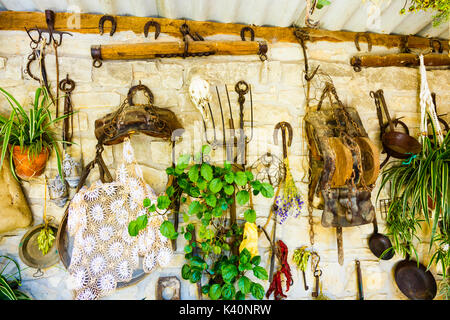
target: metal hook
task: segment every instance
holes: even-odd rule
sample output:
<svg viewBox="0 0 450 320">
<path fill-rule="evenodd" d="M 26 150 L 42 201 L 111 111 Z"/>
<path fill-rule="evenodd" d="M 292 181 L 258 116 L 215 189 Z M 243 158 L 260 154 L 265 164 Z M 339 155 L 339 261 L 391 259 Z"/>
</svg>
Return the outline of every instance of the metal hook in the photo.
<svg viewBox="0 0 450 320">
<path fill-rule="evenodd" d="M 368 51 L 370 52 L 372 49 L 372 44 L 370 36 L 366 33 L 362 33 L 358 32 L 359 33 L 356 33 L 354 41 L 355 43 L 355 45 L 358 51 L 361 51 L 359 44 L 359 37 L 362 36 L 365 38 L 366 38 L 368 45 Z"/>
<path fill-rule="evenodd" d="M 434 45 L 434 42 L 436 42 L 440 45 L 439 46 L 438 52 L 441 53 L 443 52 L 443 47 L 441 41 L 439 39 L 431 38 L 429 39 L 430 47 L 432 48 L 432 52 L 436 52 Z"/>
<path fill-rule="evenodd" d="M 146 23 L 144 27 L 144 34 L 146 38 L 148 35 L 150 25 L 151 26 L 155 27 L 155 40 L 157 39 L 160 33 L 160 24 L 158 22 L 151 20 Z"/>
<path fill-rule="evenodd" d="M 114 17 L 113 16 L 105 15 L 101 17 L 99 21 L 99 30 L 101 35 L 103 35 L 104 31 L 104 25 L 105 21 L 110 21 L 112 25 L 111 31 L 110 32 L 110 36 L 111 36 L 115 33 L 117 25 L 117 23 Z"/>
<path fill-rule="evenodd" d="M 245 32 L 248 31 L 250 32 L 251 40 L 252 41 L 254 41 L 255 36 L 255 32 L 254 31 L 251 27 L 247 26 L 242 28 L 240 33 L 242 41 L 246 41 L 245 36 Z"/>
</svg>

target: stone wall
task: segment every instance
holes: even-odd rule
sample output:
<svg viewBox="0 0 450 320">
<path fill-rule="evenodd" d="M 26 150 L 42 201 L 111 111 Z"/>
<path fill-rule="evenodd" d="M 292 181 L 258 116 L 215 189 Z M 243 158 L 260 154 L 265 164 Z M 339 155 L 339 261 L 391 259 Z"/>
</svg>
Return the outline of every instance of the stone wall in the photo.
<svg viewBox="0 0 450 320">
<path fill-rule="evenodd" d="M 281 146 L 274 144 L 272 137 L 274 125 L 280 121 L 288 121 L 294 129 L 293 141 L 288 154 L 295 182 L 306 198 L 307 190 L 305 171 L 308 167 L 306 143 L 302 135 L 302 118 L 305 113 L 305 93 L 302 80 L 304 64 L 301 46 L 291 43 L 274 43 L 269 45 L 268 62 L 262 63 L 257 56 L 216 56 L 184 59 L 158 59 L 150 61 L 106 61 L 101 68 L 93 68 L 90 53 L 90 44 L 121 43 L 126 40 L 136 42 L 153 41 L 131 32 L 120 32 L 111 37 L 107 36 L 75 34 L 64 39 L 63 44 L 58 50 L 61 80 L 66 74 L 77 83 L 73 95 L 73 105 L 76 110 L 73 141 L 79 145 L 72 146 L 72 153 L 86 164 L 94 157 L 96 141 L 94 134 L 94 121 L 117 108 L 124 99 L 130 87 L 141 82 L 151 89 L 155 98 L 155 105 L 174 111 L 186 130 L 185 137 L 176 146 L 176 154 L 198 151 L 203 142 L 201 116 L 188 97 L 189 80 L 196 74 L 218 86 L 225 107 L 224 83 L 228 86 L 234 112 L 238 112 L 237 95 L 233 92 L 236 81 L 244 80 L 252 85 L 255 133 L 254 138 L 248 147 L 248 164 L 252 163 L 268 150 L 281 156 Z M 418 99 L 420 82 L 418 69 L 390 67 L 354 72 L 349 63 L 350 56 L 357 53 L 353 43 L 338 43 L 318 42 L 307 46 L 311 66 L 320 64 L 322 70 L 330 75 L 344 104 L 356 107 L 369 136 L 380 147 L 378 122 L 374 103 L 368 94 L 372 90 L 383 89 L 392 118 L 401 116 L 413 134 L 417 133 L 420 119 Z M 333 299 L 356 299 L 358 294 L 356 281 L 355 258 L 361 261 L 365 299 L 406 299 L 396 287 L 393 277 L 393 265 L 402 258 L 397 255 L 389 261 L 380 261 L 368 250 L 368 239 L 372 232 L 372 224 L 343 230 L 345 262 L 341 267 L 337 261 L 335 230 L 320 226 L 321 211 L 314 210 L 315 249 L 321 257 L 323 292 Z M 0 31 L 0 86 L 13 94 L 19 102 L 29 106 L 33 98 L 37 83 L 24 72 L 31 49 L 25 32 Z M 163 191 L 167 180 L 164 169 L 171 164 L 171 145 L 159 139 L 138 135 L 131 138 L 139 163 L 142 167 L 146 181 L 159 193 Z M 34 269 L 28 268 L 24 271 L 24 288 L 36 299 L 72 299 L 71 293 L 64 282 L 68 274 L 61 263 L 46 270 L 43 278 L 33 279 Z M 180 269 L 185 260 L 183 254 L 184 240 L 180 237 L 176 254 L 170 266 L 153 272 L 137 285 L 117 291 L 106 299 L 155 299 L 155 282 L 162 275 L 180 275 Z M 309 244 L 307 209 L 297 219 L 290 218 L 282 225 L 277 227 L 277 235 L 289 246 L 289 263 L 296 247 Z M 428 72 L 429 87 L 437 94 L 438 114 L 450 111 L 449 99 L 450 95 L 449 71 L 436 70 Z M 24 182 L 23 187 L 34 216 L 34 224 L 42 223 L 44 183 L 43 176 L 31 182 Z M 310 299 L 314 279 L 310 269 L 305 273 L 310 290 L 304 291 L 301 273 L 292 265 L 294 285 L 288 293 L 289 299 Z M 16 230 L 14 236 L 0 238 L 0 253 L 18 257 L 18 244 L 26 230 Z M 121 158 L 121 146 L 105 147 L 104 157 L 112 172 Z M 254 204 L 258 214 L 257 223 L 264 224 L 271 202 L 257 197 Z M 50 48 L 47 53 L 46 64 L 52 87 L 56 85 L 54 54 Z M 182 280 L 182 299 L 196 299 L 196 286 Z M 268 242 L 262 236 L 258 245 L 264 264 L 268 265 Z M 48 203 L 48 214 L 60 220 L 65 210 Z M 426 243 L 419 248 L 422 263 L 427 264 L 431 256 Z M 52 178 L 57 170 L 54 154 L 44 174 Z M 375 200 L 378 188 L 374 188 L 372 200 L 377 209 L 380 232 L 384 231 L 384 223 Z M 0 99 L 0 111 L 9 115 L 9 107 L 5 99 Z M 214 160 L 221 162 L 224 155 L 218 150 L 213 155 Z M 96 168 L 88 180 L 93 181 L 99 177 Z M 176 40 L 162 34 L 157 41 Z M 385 48 L 375 46 L 371 52 L 386 52 Z M 246 109 L 246 126 L 249 126 L 249 109 Z M 214 103 L 216 119 L 221 119 Z M 430 232 L 425 227 L 424 236 Z M 438 277 L 433 266 L 432 272 Z"/>
</svg>

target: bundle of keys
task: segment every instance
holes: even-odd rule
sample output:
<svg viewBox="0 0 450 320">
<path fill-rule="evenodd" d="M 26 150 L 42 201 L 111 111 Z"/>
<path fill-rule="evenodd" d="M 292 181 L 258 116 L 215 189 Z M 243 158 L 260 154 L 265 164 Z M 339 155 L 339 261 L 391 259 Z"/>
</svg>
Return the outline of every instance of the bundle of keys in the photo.
<svg viewBox="0 0 450 320">
<path fill-rule="evenodd" d="M 322 271 L 319 267 L 320 257 L 317 253 L 318 252 L 312 252 L 311 254 L 312 264 L 311 264 L 314 277 L 315 277 L 315 285 L 314 290 L 312 293 L 312 297 L 316 300 L 329 300 L 329 298 L 322 293 L 322 287 L 320 281 L 320 276 L 322 275 Z"/>
</svg>

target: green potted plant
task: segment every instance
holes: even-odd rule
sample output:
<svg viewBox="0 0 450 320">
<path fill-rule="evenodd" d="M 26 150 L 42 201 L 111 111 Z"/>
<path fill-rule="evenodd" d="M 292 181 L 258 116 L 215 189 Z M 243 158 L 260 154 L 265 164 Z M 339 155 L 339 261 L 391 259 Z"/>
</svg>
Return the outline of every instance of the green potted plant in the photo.
<svg viewBox="0 0 450 320">
<path fill-rule="evenodd" d="M 25 293 L 19 290 L 22 281 L 20 268 L 17 262 L 13 259 L 7 256 L 2 255 L 0 262 L 0 300 L 30 300 L 30 297 Z M 5 271 L 11 261 L 14 263 L 17 271 L 14 273 L 6 273 Z"/>
<path fill-rule="evenodd" d="M 52 127 L 58 122 L 69 116 L 68 114 L 53 119 L 49 108 L 52 103 L 48 97 L 48 93 L 45 88 L 38 87 L 36 91 L 33 105 L 29 110 L 29 115 L 17 100 L 12 95 L 2 88 L 0 90 L 12 109 L 9 117 L 0 116 L 0 139 L 2 147 L 0 165 L 2 165 L 7 151 L 11 157 L 9 158 L 11 171 L 16 179 L 19 177 L 24 180 L 28 180 L 33 177 L 41 175 L 45 168 L 47 160 L 52 148 L 56 150 L 58 172 L 60 177 L 63 177 L 61 166 L 61 155 L 58 149 L 56 135 Z"/>
<path fill-rule="evenodd" d="M 433 263 L 440 264 L 443 268 L 441 286 L 447 290 L 445 297 L 450 297 L 449 274 L 448 270 L 450 258 L 449 253 L 450 235 L 450 208 L 449 204 L 450 188 L 449 180 L 450 166 L 450 133 L 447 134 L 439 145 L 435 127 L 431 121 L 432 135 L 423 137 L 422 150 L 419 154 L 411 157 L 410 161 L 397 161 L 393 162 L 383 170 L 381 183 L 377 198 L 381 191 L 389 182 L 390 186 L 389 194 L 391 199 L 386 222 L 388 234 L 391 238 L 394 250 L 404 256 L 415 254 L 418 262 L 418 256 L 413 241 L 422 242 L 417 233 L 421 227 L 421 222 L 427 223 L 431 228 L 429 251 L 436 249 L 428 265 L 428 270 Z"/>
<path fill-rule="evenodd" d="M 209 281 L 201 287 L 201 293 L 214 300 L 221 299 L 245 299 L 249 293 L 256 299 L 263 299 L 265 291 L 260 283 L 250 280 L 247 273 L 251 273 L 259 280 L 268 280 L 267 270 L 260 266 L 261 257 L 254 250 L 257 245 L 255 238 L 248 231 L 252 229 L 256 230 L 256 211 L 250 208 L 244 212 L 245 224 L 238 221 L 232 224 L 227 218 L 228 210 L 236 198 L 237 205 L 244 206 L 250 201 L 251 194 L 256 195 L 261 194 L 267 198 L 272 198 L 274 194 L 273 188 L 270 184 L 256 180 L 250 171 L 234 170 L 232 165 L 226 162 L 222 168 L 202 161 L 205 155 L 210 152 L 210 147 L 206 145 L 193 159 L 196 163 L 190 165 L 191 155 L 182 155 L 175 167 L 170 167 L 166 169 L 169 179 L 173 178 L 176 182 L 167 188 L 164 194 L 158 197 L 157 204 L 152 204 L 149 199 L 144 199 L 144 205 L 150 214 L 170 208 L 175 199 L 179 199 L 183 203 L 189 204 L 187 212 L 182 213 L 183 219 L 187 226 L 181 228 L 181 233 L 188 242 L 184 248 L 186 263 L 182 266 L 181 274 L 182 278 L 193 283 L 198 283 L 205 275 Z M 129 223 L 129 232 L 131 236 L 135 236 L 147 226 L 147 214 Z M 170 239 L 176 239 L 179 235 L 171 221 L 167 220 L 161 224 L 160 230 L 163 235 Z"/>
</svg>

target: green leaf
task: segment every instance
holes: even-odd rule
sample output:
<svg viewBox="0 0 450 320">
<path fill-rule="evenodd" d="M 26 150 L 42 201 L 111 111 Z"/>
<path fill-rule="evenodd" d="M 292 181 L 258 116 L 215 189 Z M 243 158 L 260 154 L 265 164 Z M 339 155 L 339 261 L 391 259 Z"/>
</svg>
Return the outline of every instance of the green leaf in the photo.
<svg viewBox="0 0 450 320">
<path fill-rule="evenodd" d="M 234 186 L 230 184 L 228 184 L 223 187 L 224 188 L 224 192 L 228 195 L 232 195 L 234 191 Z"/>
<path fill-rule="evenodd" d="M 245 205 L 249 200 L 249 195 L 248 191 L 244 190 L 240 190 L 236 195 L 236 199 L 238 204 L 241 205 Z"/>
<path fill-rule="evenodd" d="M 211 192 L 215 193 L 219 192 L 222 188 L 223 184 L 221 180 L 218 178 L 216 178 L 212 180 L 209 185 L 209 188 Z"/>
<path fill-rule="evenodd" d="M 221 296 L 221 292 L 222 292 L 220 284 L 214 284 L 210 287 L 209 292 L 209 297 L 213 300 L 218 300 Z"/>
<path fill-rule="evenodd" d="M 203 208 L 202 204 L 198 201 L 192 201 L 190 205 L 189 204 L 188 214 L 191 215 L 195 214 L 201 211 Z"/>
<path fill-rule="evenodd" d="M 209 154 L 211 150 L 211 147 L 208 145 L 203 145 L 202 148 L 202 154 L 205 155 Z"/>
<path fill-rule="evenodd" d="M 191 272 L 189 280 L 191 283 L 195 283 L 199 281 L 201 278 L 201 272 L 199 270 L 195 270 Z"/>
<path fill-rule="evenodd" d="M 241 186 L 245 186 L 247 183 L 247 177 L 245 173 L 240 171 L 238 172 L 236 172 L 235 175 L 234 180 L 237 185 Z"/>
<path fill-rule="evenodd" d="M 239 256 L 240 260 L 239 258 L 240 263 L 245 264 L 249 262 L 251 258 L 251 255 L 247 248 L 244 248 L 241 252 Z"/>
<path fill-rule="evenodd" d="M 223 211 L 221 207 L 222 206 L 219 206 L 215 207 L 212 211 L 213 216 L 216 217 L 221 217 L 223 215 Z"/>
<path fill-rule="evenodd" d="M 257 180 L 254 181 L 253 182 L 252 180 L 251 185 L 254 190 L 255 191 L 259 191 L 261 187 L 261 182 Z"/>
<path fill-rule="evenodd" d="M 251 223 L 255 223 L 256 218 L 256 214 L 255 210 L 251 209 L 249 209 L 244 212 L 244 218 L 246 221 Z"/>
<path fill-rule="evenodd" d="M 155 212 L 156 210 L 156 206 L 157 205 L 153 204 L 149 207 L 148 206 L 148 211 L 151 212 Z"/>
<path fill-rule="evenodd" d="M 240 263 L 239 266 L 239 271 L 243 272 L 247 270 L 252 270 L 252 264 L 248 262 L 249 263 Z"/>
<path fill-rule="evenodd" d="M 234 278 L 238 275 L 238 271 L 237 267 L 233 264 L 226 264 L 228 265 L 223 265 L 221 269 L 222 275 L 223 280 L 227 283 L 231 283 Z"/>
<path fill-rule="evenodd" d="M 253 269 L 253 274 L 259 279 L 263 280 L 267 280 L 268 278 L 268 274 L 266 270 L 263 267 L 257 266 L 256 265 Z"/>
<path fill-rule="evenodd" d="M 198 187 L 191 187 L 189 190 L 188 194 L 193 197 L 196 198 L 198 198 L 200 195 L 200 191 Z"/>
<path fill-rule="evenodd" d="M 231 170 L 232 166 L 231 166 L 230 162 L 226 161 L 224 163 L 224 168 L 226 172 L 227 170 L 227 172 Z"/>
<path fill-rule="evenodd" d="M 211 207 L 215 207 L 217 202 L 217 199 L 215 195 L 213 194 L 209 194 L 211 195 L 208 195 L 205 199 L 206 204 L 210 206 Z"/>
<path fill-rule="evenodd" d="M 145 207 L 149 207 L 151 204 L 151 200 L 147 198 L 146 197 L 143 201 L 143 206 Z"/>
<path fill-rule="evenodd" d="M 139 216 L 136 220 L 138 230 L 142 230 L 146 227 L 148 222 L 148 218 L 146 214 L 142 214 L 144 215 Z"/>
<path fill-rule="evenodd" d="M 262 285 L 261 285 L 257 283 L 253 282 L 251 286 L 251 293 L 253 297 L 259 300 L 262 300 L 264 296 L 265 291 Z"/>
<path fill-rule="evenodd" d="M 272 198 L 274 195 L 274 190 L 271 184 L 264 182 L 266 183 L 261 183 L 261 186 L 260 191 L 263 196 L 267 198 Z"/>
<path fill-rule="evenodd" d="M 238 281 L 238 286 L 240 290 L 244 295 L 250 293 L 251 287 L 252 282 L 251 282 L 249 278 L 245 276 L 241 276 L 239 280 Z"/>
<path fill-rule="evenodd" d="M 261 256 L 255 256 L 250 260 L 250 264 L 251 262 L 252 264 L 257 266 L 257 264 L 258 266 L 261 260 Z"/>
<path fill-rule="evenodd" d="M 189 215 L 184 212 L 183 213 L 183 220 L 184 222 L 188 222 L 189 220 Z"/>
<path fill-rule="evenodd" d="M 213 171 L 212 167 L 208 164 L 207 163 L 203 163 L 201 166 L 201 176 L 207 181 L 211 181 L 213 177 Z"/>
<path fill-rule="evenodd" d="M 162 235 L 170 239 L 174 239 L 176 238 L 178 234 L 175 231 L 174 225 L 169 221 L 167 220 L 163 222 L 160 227 L 160 231 Z"/>
<path fill-rule="evenodd" d="M 254 178 L 253 173 L 250 171 L 245 171 L 246 176 L 248 181 L 252 181 Z"/>
<path fill-rule="evenodd" d="M 199 178 L 199 180 L 197 182 L 197 187 L 201 190 L 205 190 L 207 186 L 207 181 L 201 178 Z"/>
<path fill-rule="evenodd" d="M 162 210 L 164 210 L 168 208 L 171 202 L 169 197 L 167 196 L 159 196 L 157 200 L 157 207 Z"/>
<path fill-rule="evenodd" d="M 213 249 L 214 254 L 218 255 L 220 254 L 222 250 L 220 246 L 214 246 Z"/>
<path fill-rule="evenodd" d="M 170 186 L 166 189 L 166 193 L 168 197 L 172 197 L 175 191 L 174 187 L 172 185 Z"/>
<path fill-rule="evenodd" d="M 186 245 L 184 248 L 184 252 L 188 254 L 189 253 L 191 253 L 193 249 L 191 245 Z"/>
<path fill-rule="evenodd" d="M 198 181 L 199 175 L 199 165 L 197 164 L 193 166 L 192 166 L 188 172 L 188 176 L 190 180 L 190 181 L 194 182 L 194 183 Z"/>
<path fill-rule="evenodd" d="M 204 295 L 208 294 L 210 289 L 210 285 L 205 285 L 201 287 L 202 294 L 206 294 Z"/>
<path fill-rule="evenodd" d="M 236 291 L 235 290 L 234 286 L 230 284 L 225 284 L 222 286 L 221 293 L 222 297 L 226 300 L 231 300 L 234 296 Z"/>
<path fill-rule="evenodd" d="M 239 290 L 236 294 L 236 300 L 245 300 L 245 294 L 244 294 L 240 291 Z"/>
<path fill-rule="evenodd" d="M 191 270 L 190 266 L 188 264 L 184 264 L 181 271 L 182 278 L 185 280 L 188 280 L 190 278 Z"/>
<path fill-rule="evenodd" d="M 224 176 L 225 181 L 229 184 L 232 184 L 234 181 L 235 176 L 233 172 L 232 171 L 228 171 L 230 172 L 227 172 Z"/>
<path fill-rule="evenodd" d="M 128 232 L 130 236 L 137 236 L 137 235 L 139 231 L 137 227 L 137 222 L 133 220 L 133 221 L 130 222 L 128 226 Z"/>
<path fill-rule="evenodd" d="M 187 241 L 191 241 L 192 239 L 192 234 L 190 232 L 186 232 L 184 235 L 184 237 Z"/>
</svg>

